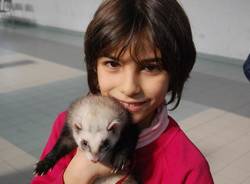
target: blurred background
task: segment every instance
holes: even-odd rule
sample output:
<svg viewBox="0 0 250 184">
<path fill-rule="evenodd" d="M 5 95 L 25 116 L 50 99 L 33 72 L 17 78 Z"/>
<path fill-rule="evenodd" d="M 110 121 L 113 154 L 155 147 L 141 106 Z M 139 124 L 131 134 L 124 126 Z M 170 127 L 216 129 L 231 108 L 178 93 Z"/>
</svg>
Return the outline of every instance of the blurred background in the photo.
<svg viewBox="0 0 250 184">
<path fill-rule="evenodd" d="M 37 161 L 46 142 L 53 122 L 58 113 L 67 109 L 70 102 L 77 97 L 88 92 L 86 80 L 86 72 L 83 59 L 83 39 L 86 28 L 101 0 L 76 0 L 72 1 L 60 0 L 0 0 L 0 150 L 0 183 L 6 184 L 23 183 L 29 183 L 32 176 L 33 165 Z M 242 66 L 250 52 L 250 0 L 191 1 L 179 0 L 189 17 L 198 54 L 195 66 L 190 78 L 185 87 L 183 94 L 183 99 L 179 107 L 174 111 L 169 112 L 180 124 L 189 137 L 200 149 L 209 161 L 215 183 L 222 184 L 250 184 L 250 83 L 243 74 Z"/>
</svg>

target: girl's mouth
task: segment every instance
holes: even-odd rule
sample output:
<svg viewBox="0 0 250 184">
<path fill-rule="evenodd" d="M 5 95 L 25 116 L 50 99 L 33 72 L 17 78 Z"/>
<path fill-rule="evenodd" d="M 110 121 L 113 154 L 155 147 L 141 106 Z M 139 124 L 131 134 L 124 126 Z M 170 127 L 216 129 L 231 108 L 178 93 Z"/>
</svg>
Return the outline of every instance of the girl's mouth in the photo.
<svg viewBox="0 0 250 184">
<path fill-rule="evenodd" d="M 145 105 L 146 101 L 138 102 L 129 102 L 119 101 L 128 111 L 132 112 L 136 112 L 140 111 L 143 107 Z"/>
</svg>

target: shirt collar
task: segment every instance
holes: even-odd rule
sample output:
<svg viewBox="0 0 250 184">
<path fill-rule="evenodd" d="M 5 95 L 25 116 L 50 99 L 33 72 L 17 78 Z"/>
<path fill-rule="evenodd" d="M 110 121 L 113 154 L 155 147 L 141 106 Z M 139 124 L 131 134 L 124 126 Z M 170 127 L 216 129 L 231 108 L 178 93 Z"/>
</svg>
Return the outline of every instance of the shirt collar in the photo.
<svg viewBox="0 0 250 184">
<path fill-rule="evenodd" d="M 152 122 L 150 127 L 146 128 L 140 133 L 138 142 L 136 148 L 137 149 L 145 146 L 151 143 L 157 139 L 163 132 L 167 127 L 169 123 L 167 106 L 165 105 L 163 105 L 157 109 L 157 113 L 155 117 Z"/>
</svg>

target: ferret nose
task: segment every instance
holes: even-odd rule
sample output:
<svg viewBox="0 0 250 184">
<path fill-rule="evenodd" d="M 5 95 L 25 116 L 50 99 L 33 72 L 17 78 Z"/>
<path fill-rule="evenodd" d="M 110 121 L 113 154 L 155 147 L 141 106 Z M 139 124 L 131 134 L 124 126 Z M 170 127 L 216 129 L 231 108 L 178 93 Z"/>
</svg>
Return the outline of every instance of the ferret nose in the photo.
<svg viewBox="0 0 250 184">
<path fill-rule="evenodd" d="M 99 156 L 95 154 L 90 155 L 92 156 L 91 161 L 95 162 L 95 163 L 99 161 Z"/>
</svg>

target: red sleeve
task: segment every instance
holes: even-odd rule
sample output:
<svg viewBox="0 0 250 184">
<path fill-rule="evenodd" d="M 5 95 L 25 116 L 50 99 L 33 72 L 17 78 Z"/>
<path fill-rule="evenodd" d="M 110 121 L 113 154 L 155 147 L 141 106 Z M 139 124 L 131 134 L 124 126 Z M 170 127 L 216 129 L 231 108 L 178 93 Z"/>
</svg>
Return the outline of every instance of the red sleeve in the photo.
<svg viewBox="0 0 250 184">
<path fill-rule="evenodd" d="M 194 184 L 198 183 L 207 184 L 214 184 L 212 176 L 207 161 L 204 161 L 198 165 L 198 168 L 194 168 L 187 176 L 185 182 L 185 184 Z"/>
<path fill-rule="evenodd" d="M 51 171 L 49 171 L 46 175 L 40 176 L 34 176 L 34 177 L 31 182 L 31 184 L 63 184 L 63 177 L 64 171 L 69 163 L 73 157 L 75 153 L 75 150 L 73 150 L 73 151 L 59 160 L 56 164 Z M 66 116 L 66 112 L 61 112 L 57 117 L 53 125 L 52 130 L 49 137 L 46 145 L 41 154 L 40 159 L 44 158 L 52 149 L 56 142 L 59 137 L 61 131 L 64 125 L 65 120 Z"/>
</svg>

